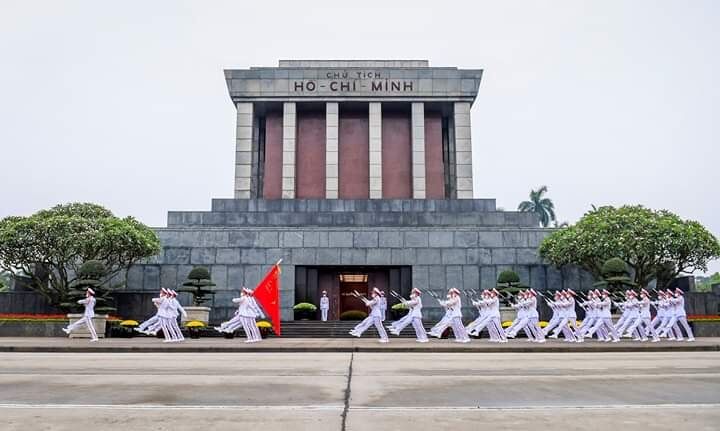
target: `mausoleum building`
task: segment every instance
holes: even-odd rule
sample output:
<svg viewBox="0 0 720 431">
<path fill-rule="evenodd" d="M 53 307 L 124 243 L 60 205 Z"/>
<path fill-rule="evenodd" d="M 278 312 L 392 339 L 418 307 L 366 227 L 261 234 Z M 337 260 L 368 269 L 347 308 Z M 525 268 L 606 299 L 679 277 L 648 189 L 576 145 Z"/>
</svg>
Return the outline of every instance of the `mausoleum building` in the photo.
<svg viewBox="0 0 720 431">
<path fill-rule="evenodd" d="M 492 143 L 472 143 L 470 112 L 478 94 L 483 70 L 431 66 L 425 60 L 357 61 L 286 60 L 273 67 L 225 70 L 225 77 L 231 100 L 237 110 L 233 198 L 213 199 L 210 211 L 170 211 L 167 228 L 157 228 L 164 249 L 159 256 L 128 271 L 128 290 L 155 291 L 162 287 L 177 288 L 194 265 L 208 266 L 217 285 L 210 318 L 215 322 L 227 318 L 235 310 L 230 300 L 242 286 L 254 287 L 271 264 L 282 258 L 281 301 L 284 320 L 293 320 L 292 306 L 299 302 L 319 303 L 320 292 L 326 289 L 330 298 L 330 319 L 338 319 L 343 312 L 365 308 L 350 292 L 354 290 L 366 292 L 374 286 L 408 295 L 412 287 L 441 293 L 451 287 L 477 289 L 494 287 L 498 272 L 514 268 L 524 281 L 538 290 L 589 287 L 593 280 L 575 269 L 557 270 L 541 263 L 536 249 L 549 230 L 540 228 L 535 214 L 497 210 L 494 199 L 475 198 L 483 189 L 473 190 L 472 153 Z M 442 312 L 429 296 L 424 311 L 433 318 Z"/>
</svg>

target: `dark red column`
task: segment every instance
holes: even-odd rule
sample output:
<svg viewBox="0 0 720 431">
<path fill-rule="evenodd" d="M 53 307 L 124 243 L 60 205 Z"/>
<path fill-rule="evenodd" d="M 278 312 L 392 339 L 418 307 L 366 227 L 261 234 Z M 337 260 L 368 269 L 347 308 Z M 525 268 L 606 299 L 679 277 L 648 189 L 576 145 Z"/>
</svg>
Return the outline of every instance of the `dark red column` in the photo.
<svg viewBox="0 0 720 431">
<path fill-rule="evenodd" d="M 445 199 L 444 176 L 443 151 L 442 144 L 442 118 L 440 113 L 425 112 L 425 157 L 426 179 L 426 199 Z"/>
<path fill-rule="evenodd" d="M 412 198 L 412 175 L 411 170 L 412 166 L 411 151 L 411 120 L 409 106 L 402 105 L 397 107 L 389 104 L 382 104 L 382 182 L 383 198 L 392 198 L 407 199 Z"/>
<path fill-rule="evenodd" d="M 339 123 L 339 141 L 338 145 L 339 173 L 339 199 L 369 199 L 369 123 L 367 106 L 363 109 L 355 109 L 345 108 L 340 104 Z"/>
<path fill-rule="evenodd" d="M 325 168 L 326 126 L 325 110 L 313 110 L 305 111 L 299 110 L 297 114 L 296 171 L 296 198 L 302 198 L 321 199 L 325 198 L 325 185 L 326 173 Z"/>
<path fill-rule="evenodd" d="M 281 112 L 273 112 L 267 114 L 265 120 L 265 155 L 263 185 L 263 197 L 266 199 L 280 199 L 282 196 L 282 145 L 283 121 Z"/>
</svg>

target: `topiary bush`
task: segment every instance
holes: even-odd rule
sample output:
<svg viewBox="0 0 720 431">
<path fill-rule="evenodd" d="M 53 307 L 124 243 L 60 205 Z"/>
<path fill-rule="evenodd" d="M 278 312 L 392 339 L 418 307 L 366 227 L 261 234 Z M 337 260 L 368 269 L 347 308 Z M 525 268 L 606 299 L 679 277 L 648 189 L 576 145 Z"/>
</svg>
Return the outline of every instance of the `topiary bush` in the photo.
<svg viewBox="0 0 720 431">
<path fill-rule="evenodd" d="M 317 308 L 314 304 L 305 302 L 301 302 L 293 306 L 293 310 L 298 311 L 305 311 L 314 312 L 318 309 Z"/>
<path fill-rule="evenodd" d="M 617 257 L 606 260 L 601 267 L 601 280 L 593 284 L 595 287 L 608 289 L 609 291 L 613 292 L 624 289 L 633 288 L 637 286 L 630 277 L 628 266 L 625 261 Z"/>
<path fill-rule="evenodd" d="M 497 280 L 498 285 L 504 284 L 505 285 L 509 285 L 514 283 L 518 284 L 520 283 L 520 279 L 519 275 L 515 272 L 511 270 L 505 270 L 500 273 Z"/>
<path fill-rule="evenodd" d="M 366 318 L 367 317 L 367 313 L 362 311 L 356 310 L 350 310 L 340 314 L 340 320 L 362 320 Z"/>
<path fill-rule="evenodd" d="M 90 260 L 83 263 L 79 269 L 76 278 L 71 284 L 71 288 L 69 291 L 69 301 L 59 305 L 64 309 L 67 309 L 73 312 L 80 312 L 85 308 L 76 302 L 85 298 L 87 289 L 91 288 L 95 293 L 96 304 L 94 309 L 97 314 L 104 314 L 116 311 L 114 304 L 114 300 L 110 295 L 111 290 L 107 285 L 108 270 L 106 266 L 103 262 L 96 260 Z"/>
<path fill-rule="evenodd" d="M 209 300 L 208 295 L 214 295 L 215 292 L 208 288 L 216 285 L 211 279 L 210 271 L 204 267 L 194 267 L 188 275 L 187 280 L 182 284 L 188 288 L 186 289 L 180 289 L 179 292 L 186 292 L 192 294 L 193 298 L 193 305 L 198 307 Z"/>
<path fill-rule="evenodd" d="M 616 257 L 606 260 L 602 266 L 601 270 L 602 276 L 615 276 L 628 275 L 628 271 L 627 264 L 621 259 Z"/>
</svg>

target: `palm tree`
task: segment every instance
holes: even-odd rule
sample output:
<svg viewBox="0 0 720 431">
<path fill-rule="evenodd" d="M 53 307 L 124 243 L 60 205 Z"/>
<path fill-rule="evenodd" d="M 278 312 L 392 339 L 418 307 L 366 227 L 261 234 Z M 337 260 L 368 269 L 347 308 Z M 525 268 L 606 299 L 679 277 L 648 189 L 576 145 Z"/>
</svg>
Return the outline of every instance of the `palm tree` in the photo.
<svg viewBox="0 0 720 431">
<path fill-rule="evenodd" d="M 551 199 L 542 196 L 548 191 L 547 186 L 542 185 L 538 190 L 531 190 L 530 195 L 529 194 L 530 200 L 521 202 L 518 207 L 518 210 L 522 212 L 532 212 L 538 215 L 540 220 L 540 224 L 544 227 L 548 227 L 552 221 L 557 220 L 554 211 L 554 205 Z"/>
</svg>

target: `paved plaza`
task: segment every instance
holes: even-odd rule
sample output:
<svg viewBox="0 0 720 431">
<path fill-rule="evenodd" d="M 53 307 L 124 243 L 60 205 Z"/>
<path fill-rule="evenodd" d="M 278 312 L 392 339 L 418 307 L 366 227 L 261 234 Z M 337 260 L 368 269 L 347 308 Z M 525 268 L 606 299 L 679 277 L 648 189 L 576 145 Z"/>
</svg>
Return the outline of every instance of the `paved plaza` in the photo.
<svg viewBox="0 0 720 431">
<path fill-rule="evenodd" d="M 485 426 L 500 430 L 535 429 L 605 429 L 715 430 L 720 416 L 720 352 L 484 353 L 376 353 L 354 352 L 340 353 L 256 352 L 234 353 L 13 353 L 0 353 L 0 430 L 192 430 L 206 427 L 214 431 L 236 429 L 284 430 L 477 430 Z"/>
</svg>

